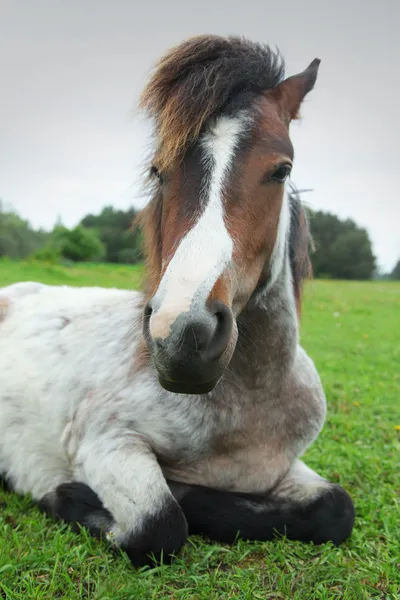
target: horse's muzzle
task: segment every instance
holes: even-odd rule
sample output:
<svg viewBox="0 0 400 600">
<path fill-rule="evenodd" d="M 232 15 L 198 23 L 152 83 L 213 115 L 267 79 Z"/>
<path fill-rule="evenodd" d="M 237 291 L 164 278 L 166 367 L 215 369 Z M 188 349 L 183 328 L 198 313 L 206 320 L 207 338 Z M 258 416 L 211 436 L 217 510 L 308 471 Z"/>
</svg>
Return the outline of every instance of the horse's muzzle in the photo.
<svg viewBox="0 0 400 600">
<path fill-rule="evenodd" d="M 231 337 L 233 324 L 233 317 L 230 309 L 220 301 L 210 301 L 204 309 L 178 315 L 169 329 L 167 337 L 153 337 L 151 333 L 150 320 L 153 314 L 151 301 L 145 306 L 143 329 L 146 342 L 158 373 L 160 385 L 168 391 L 184 394 L 204 394 L 210 392 L 217 384 L 226 365 L 224 358 Z M 158 313 L 156 318 L 160 319 L 162 315 Z"/>
</svg>

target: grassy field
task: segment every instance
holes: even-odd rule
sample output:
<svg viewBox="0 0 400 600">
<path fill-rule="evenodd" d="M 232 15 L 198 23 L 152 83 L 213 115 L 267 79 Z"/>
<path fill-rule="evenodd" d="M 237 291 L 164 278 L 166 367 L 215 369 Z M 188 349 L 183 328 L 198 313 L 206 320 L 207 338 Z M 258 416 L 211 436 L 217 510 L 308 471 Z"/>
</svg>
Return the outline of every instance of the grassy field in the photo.
<svg viewBox="0 0 400 600">
<path fill-rule="evenodd" d="M 0 597 L 12 600 L 56 599 L 141 600 L 154 599 L 211 600 L 237 598 L 241 599 L 318 600 L 333 599 L 358 600 L 377 598 L 387 600 L 400 599 L 400 285 L 396 283 L 314 282 L 308 283 L 302 325 L 302 341 L 320 370 L 328 400 L 328 419 L 322 434 L 306 455 L 306 463 L 329 479 L 341 484 L 352 494 L 357 510 L 356 525 L 351 539 L 338 549 L 329 545 L 315 547 L 281 539 L 272 543 L 238 543 L 232 547 L 211 544 L 193 537 L 172 566 L 140 571 L 133 570 L 124 555 L 112 557 L 102 545 L 84 534 L 74 536 L 67 527 L 49 523 L 28 500 L 0 491 Z M 47 283 L 79 285 L 105 285 L 131 288 L 139 285 L 141 268 L 86 265 L 70 268 L 0 262 L 0 286 L 21 280 L 39 280 Z"/>
</svg>

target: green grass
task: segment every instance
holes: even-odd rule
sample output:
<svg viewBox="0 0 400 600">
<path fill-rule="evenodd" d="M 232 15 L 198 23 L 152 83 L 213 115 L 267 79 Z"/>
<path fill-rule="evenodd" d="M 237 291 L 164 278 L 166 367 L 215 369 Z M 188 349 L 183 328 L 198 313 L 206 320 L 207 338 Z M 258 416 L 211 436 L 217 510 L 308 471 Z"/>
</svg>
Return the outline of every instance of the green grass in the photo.
<svg viewBox="0 0 400 600">
<path fill-rule="evenodd" d="M 76 263 L 69 267 L 65 267 L 48 263 L 42 263 L 34 260 L 22 262 L 5 259 L 0 259 L 0 288 L 21 281 L 39 281 L 46 284 L 55 285 L 88 286 L 95 286 L 123 288 L 137 288 L 141 285 L 143 274 L 143 269 L 141 265 L 129 266 L 114 265 L 108 264 Z"/>
<path fill-rule="evenodd" d="M 12 494 L 0 492 L 0 597 L 12 600 L 64 598 L 70 600 L 81 599 L 124 600 L 171 599 L 210 600 L 237 598 L 241 599 L 318 600 L 332 599 L 361 600 L 375 598 L 389 600 L 400 599 L 400 433 L 396 428 L 400 423 L 400 285 L 396 283 L 354 283 L 314 281 L 307 286 L 302 325 L 302 342 L 318 366 L 328 398 L 328 417 L 324 430 L 305 457 L 308 464 L 326 477 L 345 486 L 352 495 L 357 509 L 356 525 L 351 539 L 337 549 L 329 545 L 315 547 L 282 539 L 272 543 L 239 543 L 231 547 L 212 544 L 193 537 L 172 566 L 140 571 L 133 570 L 124 555 L 112 557 L 102 544 L 91 539 L 84 533 L 80 536 L 70 533 L 67 527 L 49 523 L 26 498 L 21 499 Z M 0 265 L 0 286 L 19 280 L 36 280 L 57 284 L 135 287 L 141 279 L 141 268 L 87 265 L 66 268 L 2 261 Z"/>
</svg>

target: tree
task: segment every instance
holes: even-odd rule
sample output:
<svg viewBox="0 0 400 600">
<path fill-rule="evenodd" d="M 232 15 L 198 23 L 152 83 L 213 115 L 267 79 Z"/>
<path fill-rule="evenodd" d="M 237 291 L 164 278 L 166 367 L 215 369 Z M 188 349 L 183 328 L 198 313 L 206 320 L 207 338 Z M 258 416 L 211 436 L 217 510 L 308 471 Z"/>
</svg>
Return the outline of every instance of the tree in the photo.
<svg viewBox="0 0 400 600">
<path fill-rule="evenodd" d="M 74 262 L 87 261 L 94 261 L 101 260 L 104 256 L 105 251 L 104 246 L 95 231 L 86 228 L 81 225 L 77 226 L 71 230 L 58 223 L 54 228 L 47 245 L 36 253 L 35 256 L 38 260 L 52 261 L 57 261 L 63 258 Z"/>
<path fill-rule="evenodd" d="M 376 260 L 373 254 L 371 241 L 366 230 L 357 226 L 353 220 L 342 220 L 330 213 L 321 211 L 310 211 L 310 219 L 311 233 L 314 239 L 315 251 L 311 257 L 315 278 L 358 279 L 363 280 L 371 278 L 375 271 L 376 265 Z"/>
<path fill-rule="evenodd" d="M 36 231 L 32 228 L 29 222 L 22 219 L 14 212 L 10 210 L 6 210 L 2 202 L 0 200 L 0 256 L 7 256 L 11 258 L 25 258 L 29 256 L 40 248 L 44 246 L 48 238 L 48 234 L 42 230 Z"/>
<path fill-rule="evenodd" d="M 96 230 L 105 247 L 105 262 L 124 263 L 131 264 L 142 260 L 143 256 L 141 248 L 140 232 L 133 228 L 133 223 L 137 213 L 132 207 L 126 211 L 117 210 L 110 206 L 105 206 L 99 215 L 94 215 L 90 214 L 83 218 L 81 223 L 84 227 L 91 228 Z"/>
<path fill-rule="evenodd" d="M 391 273 L 390 278 L 396 280 L 400 280 L 400 261 L 399 259 Z"/>
<path fill-rule="evenodd" d="M 81 222 L 79 226 L 71 230 L 63 227 L 59 219 L 52 233 L 33 230 L 28 222 L 20 218 L 16 213 L 6 210 L 0 199 L 0 256 L 7 256 L 13 258 L 26 258 L 30 256 L 34 256 L 39 259 L 54 262 L 63 257 L 70 260 L 103 260 L 107 262 L 133 264 L 143 259 L 141 240 L 141 232 L 132 226 L 137 213 L 132 207 L 125 211 L 117 210 L 110 206 L 105 206 L 99 215 L 87 215 Z"/>
</svg>

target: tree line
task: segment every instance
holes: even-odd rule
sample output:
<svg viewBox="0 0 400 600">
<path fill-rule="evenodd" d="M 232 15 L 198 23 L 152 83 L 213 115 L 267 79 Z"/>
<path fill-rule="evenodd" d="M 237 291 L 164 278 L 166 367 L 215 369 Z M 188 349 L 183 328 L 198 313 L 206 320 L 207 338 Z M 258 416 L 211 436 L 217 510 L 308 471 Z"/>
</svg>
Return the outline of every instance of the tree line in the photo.
<svg viewBox="0 0 400 600">
<path fill-rule="evenodd" d="M 138 212 L 132 207 L 124 211 L 106 205 L 98 215 L 87 214 L 76 227 L 69 229 L 58 221 L 51 232 L 33 229 L 29 223 L 11 210 L 7 210 L 0 200 L 0 257 L 8 257 L 18 259 L 32 258 L 53 262 L 72 261 L 86 261 L 133 264 L 143 261 L 141 230 L 132 225 Z M 377 276 L 376 261 L 368 232 L 349 219 L 343 220 L 330 212 L 308 210 L 311 232 L 313 240 L 313 251 L 311 255 L 314 277 L 319 278 L 348 279 L 366 280 Z M 400 259 L 391 274 L 386 274 L 387 278 L 400 279 Z"/>
</svg>

